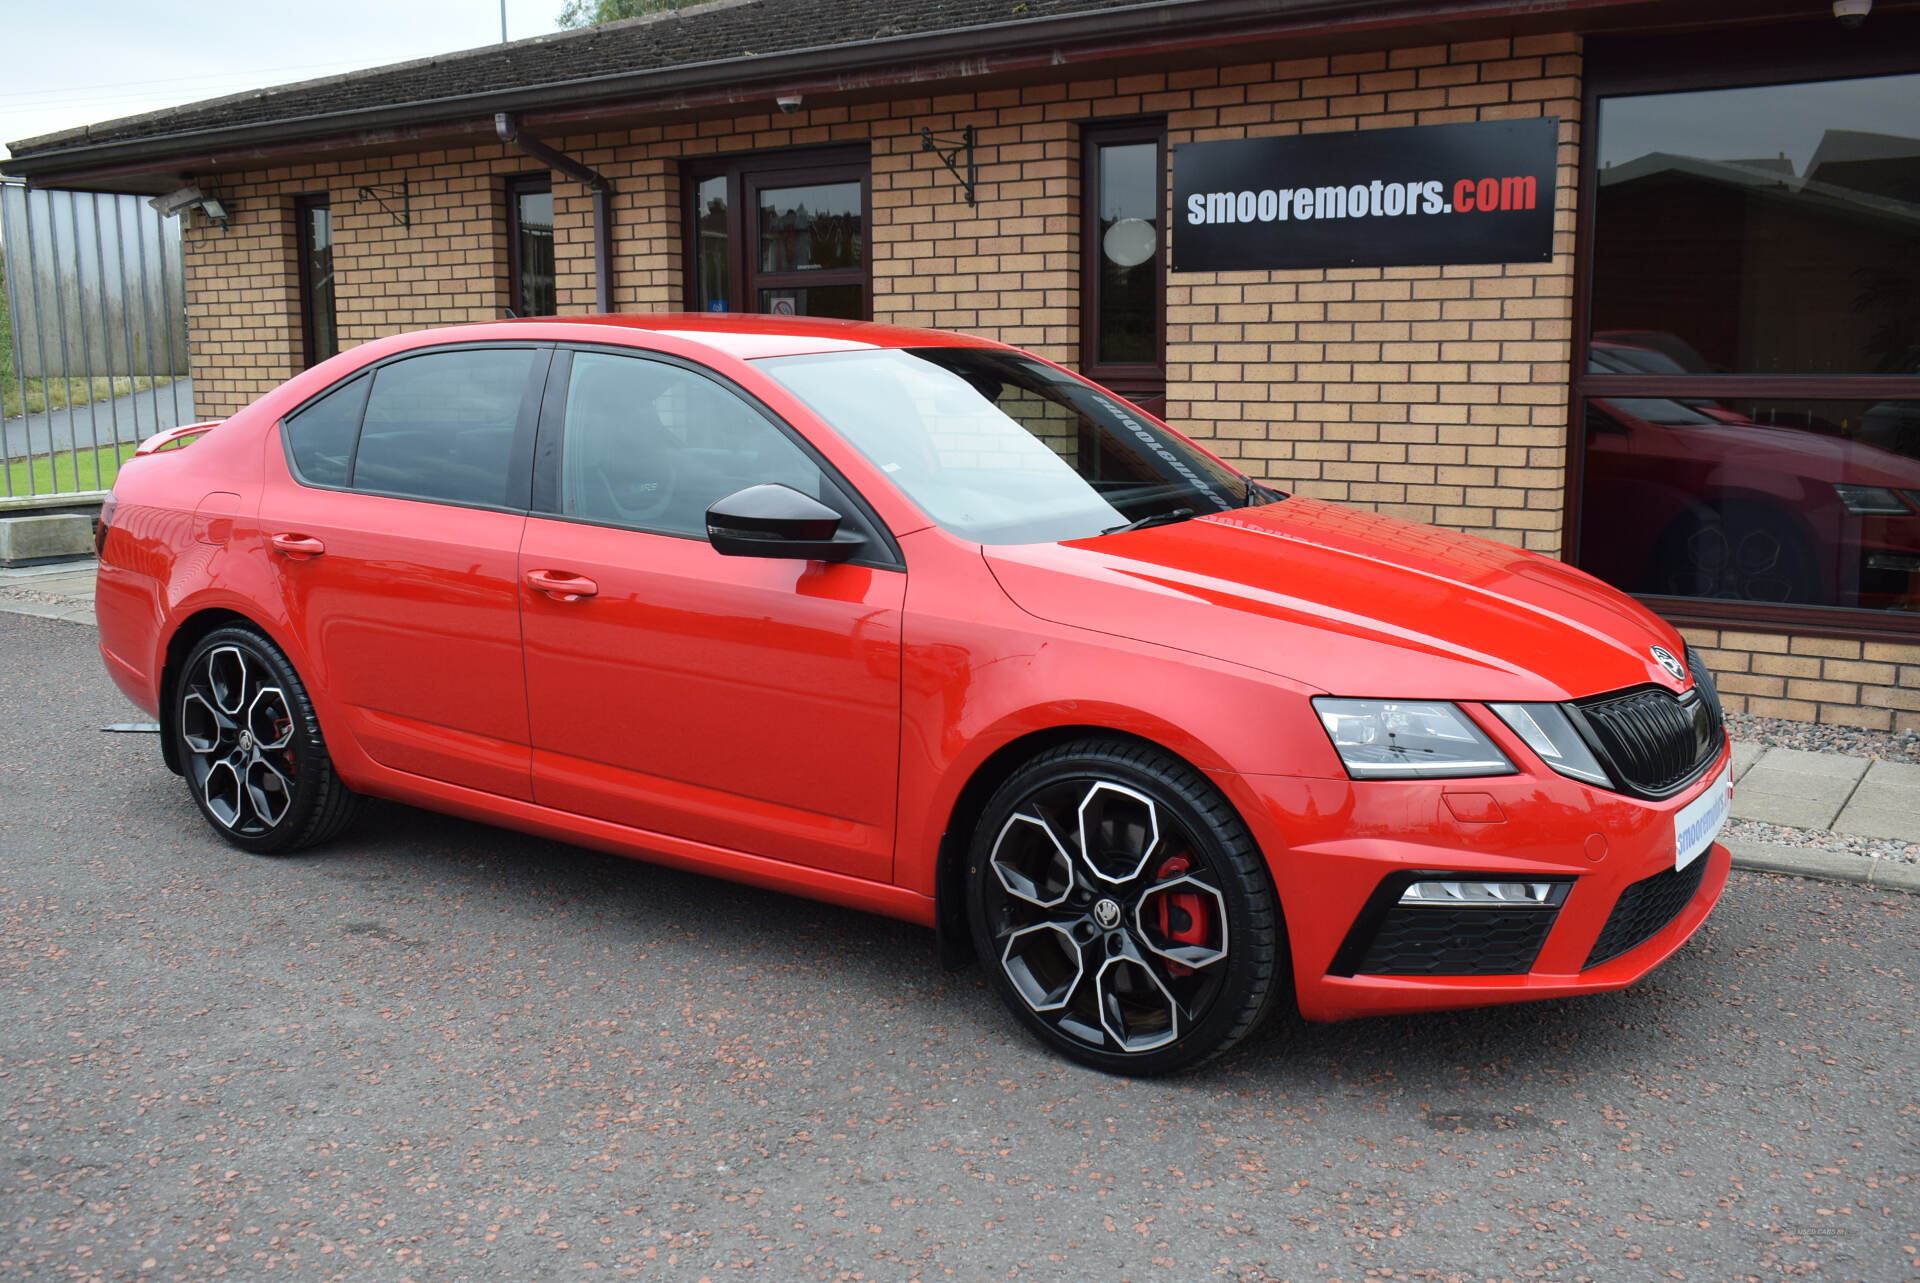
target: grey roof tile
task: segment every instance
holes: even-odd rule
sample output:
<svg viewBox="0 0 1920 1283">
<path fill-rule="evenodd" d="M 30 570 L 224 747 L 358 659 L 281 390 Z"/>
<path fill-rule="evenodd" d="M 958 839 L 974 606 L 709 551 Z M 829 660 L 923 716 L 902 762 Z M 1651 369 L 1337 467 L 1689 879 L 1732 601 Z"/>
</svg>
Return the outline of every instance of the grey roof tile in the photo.
<svg viewBox="0 0 1920 1283">
<path fill-rule="evenodd" d="M 16 159 L 68 149 L 152 140 L 158 147 L 171 139 L 217 130 L 282 123 L 310 134 L 316 117 L 445 102 L 450 116 L 462 115 L 460 104 L 476 95 L 522 89 L 552 89 L 555 99 L 592 99 L 595 79 L 713 63 L 716 75 L 750 75 L 754 58 L 863 44 L 870 41 L 1015 24 L 1115 8 L 1179 8 L 1179 0 L 715 0 L 686 9 L 341 75 L 256 90 L 32 138 L 10 145 Z"/>
</svg>

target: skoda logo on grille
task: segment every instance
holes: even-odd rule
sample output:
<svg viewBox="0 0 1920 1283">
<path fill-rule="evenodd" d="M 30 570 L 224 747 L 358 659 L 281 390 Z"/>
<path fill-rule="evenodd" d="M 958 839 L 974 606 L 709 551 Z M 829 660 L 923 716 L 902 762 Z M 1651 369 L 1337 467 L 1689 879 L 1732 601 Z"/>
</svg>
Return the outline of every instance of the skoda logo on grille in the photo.
<svg viewBox="0 0 1920 1283">
<path fill-rule="evenodd" d="M 1650 650 L 1651 655 L 1676 682 L 1683 682 L 1685 678 L 1685 670 L 1682 664 L 1667 650 L 1658 646 L 1652 646 Z"/>
</svg>

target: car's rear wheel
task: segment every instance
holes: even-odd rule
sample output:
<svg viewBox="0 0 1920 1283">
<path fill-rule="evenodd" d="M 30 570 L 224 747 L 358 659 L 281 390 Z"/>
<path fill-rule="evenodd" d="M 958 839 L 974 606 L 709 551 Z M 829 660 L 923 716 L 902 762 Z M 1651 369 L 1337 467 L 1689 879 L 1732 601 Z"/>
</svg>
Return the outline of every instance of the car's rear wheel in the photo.
<svg viewBox="0 0 1920 1283">
<path fill-rule="evenodd" d="M 293 667 L 273 643 L 250 628 L 226 626 L 201 639 L 188 654 L 175 687 L 174 735 L 194 803 L 218 833 L 236 846 L 258 854 L 286 854 L 336 837 L 357 813 L 359 799 L 337 778 L 311 702 Z"/>
<path fill-rule="evenodd" d="M 1150 1076 L 1191 1067 L 1231 1047 L 1255 1028 L 1285 985 L 1284 929 L 1273 885 L 1251 836 L 1224 797 L 1196 770 L 1152 746 L 1113 740 L 1086 740 L 1052 749 L 1023 766 L 994 793 L 973 835 L 969 861 L 969 916 L 976 950 L 1007 1005 L 1045 1041 L 1079 1062 L 1111 1072 Z"/>
</svg>

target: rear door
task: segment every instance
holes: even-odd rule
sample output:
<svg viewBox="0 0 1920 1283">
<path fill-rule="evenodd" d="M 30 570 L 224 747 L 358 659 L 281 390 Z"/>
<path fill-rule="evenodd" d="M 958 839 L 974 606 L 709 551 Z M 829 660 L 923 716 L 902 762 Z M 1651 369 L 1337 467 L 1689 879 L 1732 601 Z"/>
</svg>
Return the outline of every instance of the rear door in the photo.
<svg viewBox="0 0 1920 1283">
<path fill-rule="evenodd" d="M 883 529 L 784 424 L 730 386 L 689 363 L 610 351 L 561 351 L 556 356 L 541 433 L 534 502 L 521 552 L 523 621 L 537 800 L 542 804 L 715 846 L 878 881 L 891 876 L 898 750 L 903 570 Z M 870 557 L 842 564 L 719 555 L 705 538 L 705 509 L 745 486 L 783 483 L 828 503 L 869 536 Z"/>
<path fill-rule="evenodd" d="M 517 553 L 526 518 L 533 435 L 550 347 L 492 344 L 439 349 L 396 357 L 305 405 L 282 422 L 286 467 L 269 466 L 261 514 L 289 614 L 315 679 L 345 711 L 348 731 L 373 760 L 395 769 L 503 796 L 531 799 L 530 752 L 518 612 Z"/>
</svg>

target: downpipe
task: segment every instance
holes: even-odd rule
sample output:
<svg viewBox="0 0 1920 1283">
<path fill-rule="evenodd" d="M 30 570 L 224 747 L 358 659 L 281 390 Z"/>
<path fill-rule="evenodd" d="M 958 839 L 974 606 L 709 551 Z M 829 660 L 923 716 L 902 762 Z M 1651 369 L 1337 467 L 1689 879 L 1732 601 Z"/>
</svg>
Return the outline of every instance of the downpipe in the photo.
<svg viewBox="0 0 1920 1283">
<path fill-rule="evenodd" d="M 611 181 L 593 169 L 561 152 L 537 137 L 521 131 L 517 115 L 502 111 L 494 116 L 496 134 L 504 144 L 516 147 L 546 165 L 586 185 L 592 193 L 595 229 L 596 311 L 608 315 L 613 311 L 612 222 L 611 200 L 614 190 Z"/>
</svg>

